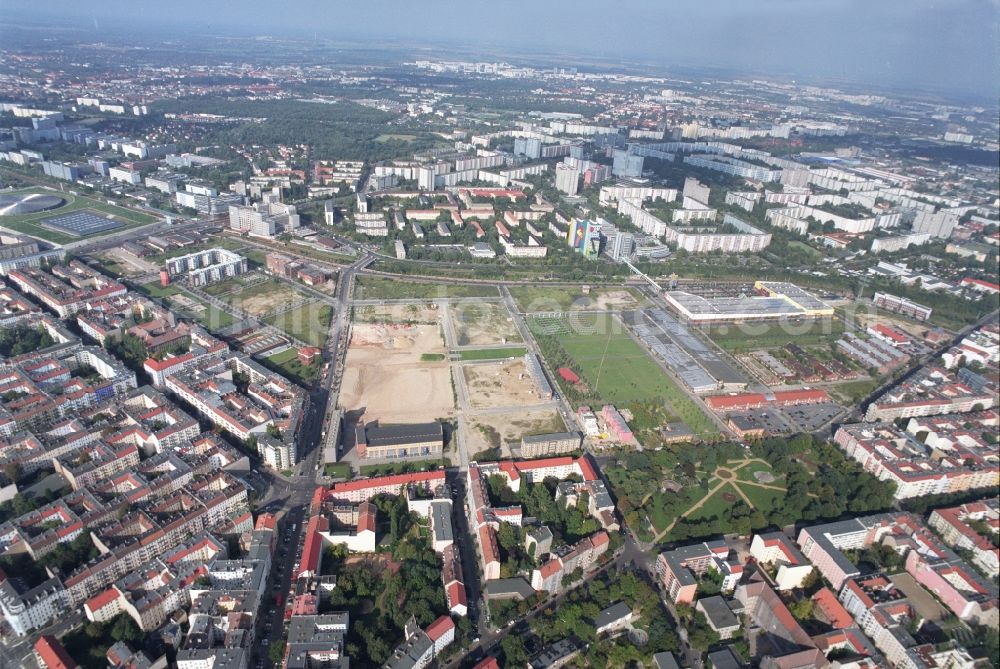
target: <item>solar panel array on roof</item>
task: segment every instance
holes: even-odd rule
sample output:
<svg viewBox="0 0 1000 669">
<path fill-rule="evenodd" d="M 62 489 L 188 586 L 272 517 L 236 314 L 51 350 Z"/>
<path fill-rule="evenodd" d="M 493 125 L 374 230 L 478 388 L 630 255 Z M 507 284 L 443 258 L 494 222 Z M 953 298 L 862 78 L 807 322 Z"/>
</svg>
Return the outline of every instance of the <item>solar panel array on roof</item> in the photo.
<svg viewBox="0 0 1000 669">
<path fill-rule="evenodd" d="M 665 337 L 660 330 L 651 325 L 640 323 L 633 325 L 634 332 L 642 339 L 652 352 L 662 359 L 683 382 L 696 392 L 705 392 L 716 389 L 718 385 L 716 379 L 709 374 L 682 348 Z"/>
<path fill-rule="evenodd" d="M 775 316 L 801 314 L 802 310 L 780 297 L 751 297 L 747 296 L 729 297 L 706 297 L 681 291 L 671 291 L 670 297 L 687 310 L 690 314 L 699 315 L 720 315 L 736 316 L 747 314 L 765 313 Z"/>
<path fill-rule="evenodd" d="M 46 227 L 53 228 L 75 236 L 87 236 L 122 227 L 123 223 L 113 219 L 101 217 L 88 212 L 76 212 L 68 214 L 44 219 L 41 223 Z"/>
<path fill-rule="evenodd" d="M 646 344 L 660 358 L 695 392 L 706 392 L 717 389 L 722 385 L 744 385 L 748 382 L 743 375 L 691 332 L 688 328 L 662 309 L 650 309 L 624 314 L 626 322 L 630 323 L 633 330 Z"/>
<path fill-rule="evenodd" d="M 761 287 L 774 293 L 782 294 L 804 309 L 811 310 L 820 310 L 830 308 L 827 304 L 812 294 L 796 285 L 786 282 L 760 282 Z"/>
</svg>

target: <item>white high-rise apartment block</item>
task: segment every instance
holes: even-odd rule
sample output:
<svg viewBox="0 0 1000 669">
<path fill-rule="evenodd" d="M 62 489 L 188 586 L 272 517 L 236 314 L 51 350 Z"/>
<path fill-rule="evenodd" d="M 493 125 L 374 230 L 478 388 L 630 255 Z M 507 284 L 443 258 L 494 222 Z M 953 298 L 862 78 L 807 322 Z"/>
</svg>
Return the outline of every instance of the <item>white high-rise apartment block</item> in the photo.
<svg viewBox="0 0 1000 669">
<path fill-rule="evenodd" d="M 429 190 L 431 191 L 435 189 L 435 185 L 436 171 L 434 167 L 428 167 L 426 166 L 418 168 L 417 175 L 418 187 L 422 190 Z"/>
<path fill-rule="evenodd" d="M 579 183 L 579 174 L 576 168 L 561 163 L 556 166 L 555 185 L 557 190 L 571 196 L 576 195 L 578 191 Z"/>
<path fill-rule="evenodd" d="M 614 151 L 613 157 L 612 174 L 619 177 L 627 177 L 631 178 L 640 177 L 642 173 L 644 160 L 643 156 L 634 155 L 627 150 L 619 149 Z"/>
</svg>

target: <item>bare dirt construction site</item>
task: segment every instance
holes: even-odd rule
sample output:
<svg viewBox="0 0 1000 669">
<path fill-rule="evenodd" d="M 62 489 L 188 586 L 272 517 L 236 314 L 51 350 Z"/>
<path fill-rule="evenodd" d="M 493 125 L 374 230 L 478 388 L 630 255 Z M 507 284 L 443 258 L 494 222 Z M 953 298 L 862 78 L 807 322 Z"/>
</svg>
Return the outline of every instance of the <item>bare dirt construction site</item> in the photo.
<svg viewBox="0 0 1000 669">
<path fill-rule="evenodd" d="M 499 362 L 470 364 L 463 366 L 462 370 L 469 392 L 469 401 L 472 408 L 517 407 L 540 403 L 547 400 L 540 397 L 536 386 L 530 376 L 522 359 L 517 359 Z"/>
<path fill-rule="evenodd" d="M 376 305 L 368 304 L 355 306 L 354 321 L 365 323 L 384 323 L 393 324 L 426 323 L 432 324 L 438 322 L 440 317 L 436 304 L 415 302 L 404 304 L 384 304 Z"/>
<path fill-rule="evenodd" d="M 159 267 L 120 248 L 113 248 L 97 256 L 108 263 L 107 268 L 118 271 L 124 276 L 141 276 L 142 274 L 158 272 Z"/>
<path fill-rule="evenodd" d="M 207 286 L 203 290 L 217 298 L 254 316 L 264 316 L 277 309 L 306 303 L 310 300 L 292 286 L 275 278 L 267 277 L 259 273 L 251 273 Z"/>
<path fill-rule="evenodd" d="M 508 444 L 520 445 L 521 436 L 565 431 L 566 426 L 556 410 L 546 410 L 521 412 L 515 409 L 508 413 L 481 414 L 468 417 L 465 421 L 466 447 L 470 456 L 490 448 L 501 447 L 501 457 L 512 457 Z"/>
<path fill-rule="evenodd" d="M 635 308 L 640 302 L 635 295 L 629 290 L 623 289 L 619 290 L 611 289 L 605 289 L 607 290 L 595 291 L 591 298 L 592 304 L 589 309 L 600 311 L 612 311 Z"/>
<path fill-rule="evenodd" d="M 504 305 L 495 303 L 469 302 L 449 305 L 449 310 L 455 334 L 455 341 L 458 346 L 473 346 L 512 343 L 522 341 L 513 318 Z"/>
<path fill-rule="evenodd" d="M 920 324 L 900 318 L 891 317 L 883 313 L 874 314 L 870 314 L 858 312 L 854 315 L 859 325 L 863 329 L 879 324 L 901 331 L 915 338 L 920 339 L 927 330 L 932 326 L 926 323 Z"/>
<path fill-rule="evenodd" d="M 380 420 L 386 423 L 402 423 L 423 422 L 455 415 L 454 397 L 445 347 L 437 325 L 388 325 L 355 323 L 352 328 L 346 359 L 339 404 L 346 412 L 356 412 L 364 408 L 364 421 Z M 441 360 L 421 359 L 427 355 Z"/>
</svg>

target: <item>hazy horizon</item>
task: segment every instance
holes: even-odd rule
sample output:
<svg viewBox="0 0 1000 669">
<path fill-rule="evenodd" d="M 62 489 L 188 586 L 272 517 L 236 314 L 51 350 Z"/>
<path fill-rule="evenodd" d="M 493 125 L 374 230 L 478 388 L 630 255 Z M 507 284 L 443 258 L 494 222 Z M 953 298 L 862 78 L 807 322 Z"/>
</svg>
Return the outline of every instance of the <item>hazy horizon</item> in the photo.
<svg viewBox="0 0 1000 669">
<path fill-rule="evenodd" d="M 700 68 L 819 81 L 839 81 L 886 89 L 904 88 L 927 93 L 951 92 L 995 101 L 1000 94 L 1000 0 L 885 0 L 875 3 L 858 0 L 760 0 L 750 3 L 737 0 L 681 1 L 659 4 L 626 0 L 535 3 L 513 0 L 502 5 L 468 4 L 449 0 L 414 3 L 392 0 L 364 5 L 364 11 L 308 0 L 278 6 L 256 0 L 241 2 L 196 2 L 186 0 L 144 5 L 139 13 L 134 2 L 105 0 L 99 5 L 52 0 L 41 6 L 28 0 L 0 0 L 0 21 L 77 27 L 82 33 L 127 30 L 140 34 L 296 35 L 303 39 L 405 40 L 416 43 L 458 45 L 495 53 L 527 51 L 564 53 L 571 57 L 643 62 L 669 70 Z"/>
</svg>

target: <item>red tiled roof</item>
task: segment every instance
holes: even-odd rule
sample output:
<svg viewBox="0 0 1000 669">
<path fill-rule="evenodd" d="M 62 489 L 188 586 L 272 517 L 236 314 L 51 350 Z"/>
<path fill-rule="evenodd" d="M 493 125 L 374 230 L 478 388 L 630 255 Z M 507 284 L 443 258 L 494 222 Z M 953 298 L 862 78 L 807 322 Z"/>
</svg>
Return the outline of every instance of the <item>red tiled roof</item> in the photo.
<svg viewBox="0 0 1000 669">
<path fill-rule="evenodd" d="M 112 587 L 92 597 L 86 601 L 85 606 L 92 612 L 96 612 L 114 601 L 118 598 L 119 593 L 116 589 Z"/>
<path fill-rule="evenodd" d="M 721 410 L 738 407 L 750 406 L 762 404 L 767 400 L 763 394 L 755 393 L 757 394 L 749 394 L 729 395 L 709 397 L 705 398 L 705 402 L 712 410 Z"/>
<path fill-rule="evenodd" d="M 369 503 L 364 503 L 359 506 L 359 511 L 357 528 L 357 532 L 367 531 L 376 532 L 376 510 L 374 505 Z"/>
<path fill-rule="evenodd" d="M 500 665 L 497 663 L 497 659 L 494 657 L 489 657 L 484 660 L 471 669 L 500 669 Z"/>
<path fill-rule="evenodd" d="M 875 324 L 872 328 L 875 332 L 895 341 L 901 343 L 908 341 L 908 338 L 900 332 L 894 329 L 881 324 Z"/>
<path fill-rule="evenodd" d="M 328 530 L 328 522 L 324 516 L 313 516 L 309 521 L 306 531 L 306 538 L 304 544 L 298 572 L 296 578 L 304 572 L 309 571 L 314 572 L 318 571 L 322 550 L 322 546 L 323 540 L 319 533 Z"/>
<path fill-rule="evenodd" d="M 521 507 L 502 507 L 500 508 L 494 507 L 493 510 L 494 515 L 502 517 L 520 517 L 523 513 Z"/>
<path fill-rule="evenodd" d="M 447 589 L 447 598 L 451 606 L 461 605 L 463 606 L 467 606 L 467 596 L 463 583 L 457 581 L 450 584 Z"/>
<path fill-rule="evenodd" d="M 805 390 L 786 391 L 774 393 L 775 402 L 780 403 L 785 403 L 811 401 L 820 402 L 827 401 L 830 399 L 826 391 L 818 389 L 803 389 Z"/>
<path fill-rule="evenodd" d="M 510 461 L 502 461 L 499 465 L 499 469 L 506 474 L 511 481 L 518 480 L 520 476 L 517 465 Z"/>
<path fill-rule="evenodd" d="M 360 490 L 376 487 L 389 486 L 403 486 L 412 483 L 421 483 L 445 479 L 445 473 L 442 469 L 433 471 L 411 473 L 371 478 L 335 484 L 332 489 L 332 493 Z"/>
<path fill-rule="evenodd" d="M 986 281 L 970 277 L 962 279 L 961 283 L 967 285 L 974 285 L 982 287 L 994 292 L 1000 292 L 1000 285 Z"/>
<path fill-rule="evenodd" d="M 292 609 L 292 615 L 316 615 L 318 612 L 318 599 L 315 595 L 307 594 L 296 597 L 293 602 Z"/>
<path fill-rule="evenodd" d="M 562 568 L 561 562 L 557 559 L 553 559 L 544 563 L 539 567 L 539 571 L 542 578 L 545 579 L 559 572 Z"/>
<path fill-rule="evenodd" d="M 483 524 L 479 529 L 481 550 L 484 556 L 484 562 L 488 564 L 494 562 L 499 562 L 499 556 L 497 552 L 496 544 L 492 529 L 489 525 Z"/>
<path fill-rule="evenodd" d="M 158 372 L 162 371 L 180 363 L 193 359 L 193 353 L 187 352 L 179 355 L 161 360 L 150 358 L 144 361 L 144 366 Z"/>
<path fill-rule="evenodd" d="M 845 609 L 831 590 L 824 587 L 813 596 L 813 600 L 833 627 L 839 629 L 844 629 L 853 624 L 853 620 L 849 612 Z"/>
<path fill-rule="evenodd" d="M 488 657 L 473 667 L 473 669 L 500 669 L 499 665 L 495 657 Z"/>
<path fill-rule="evenodd" d="M 515 465 L 519 471 L 528 471 L 551 467 L 556 467 L 572 465 L 574 461 L 573 457 L 567 456 L 557 457 L 515 462 Z"/>
<path fill-rule="evenodd" d="M 577 459 L 577 464 L 585 481 L 591 481 L 596 480 L 599 478 L 588 456 L 584 455 Z"/>
<path fill-rule="evenodd" d="M 441 616 L 429 625 L 425 631 L 428 636 L 432 641 L 436 641 L 449 631 L 454 630 L 455 625 L 452 619 L 448 616 Z"/>
<path fill-rule="evenodd" d="M 72 659 L 59 641 L 53 635 L 42 635 L 35 644 L 34 649 L 46 669 L 72 669 L 78 666 L 76 662 Z"/>
</svg>

